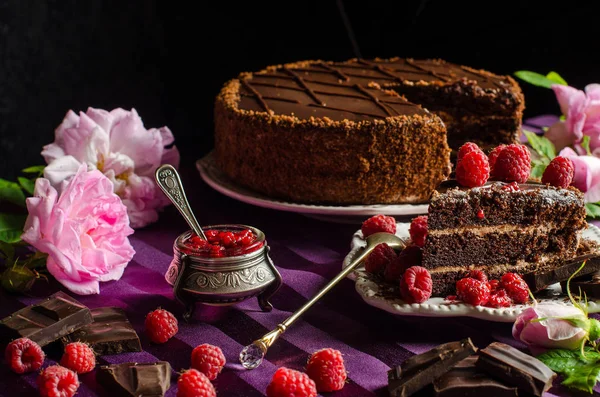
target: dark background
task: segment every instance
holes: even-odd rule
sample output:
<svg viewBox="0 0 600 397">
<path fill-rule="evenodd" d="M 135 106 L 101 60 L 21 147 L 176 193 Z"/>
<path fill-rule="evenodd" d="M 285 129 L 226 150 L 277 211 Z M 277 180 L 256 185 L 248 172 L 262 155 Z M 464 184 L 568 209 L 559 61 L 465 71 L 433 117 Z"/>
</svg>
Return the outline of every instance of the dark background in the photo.
<svg viewBox="0 0 600 397">
<path fill-rule="evenodd" d="M 462 2 L 446 0 L 344 1 L 343 7 L 356 37 L 356 47 L 349 38 L 339 3 L 333 0 L 292 2 L 174 1 L 140 0 L 116 1 L 85 0 L 0 0 L 0 176 L 13 179 L 23 167 L 44 162 L 39 154 L 43 145 L 53 141 L 53 132 L 68 109 L 84 110 L 89 106 L 107 109 L 136 107 L 147 127 L 169 126 L 176 137 L 186 167 L 211 149 L 213 100 L 223 83 L 242 71 L 260 69 L 268 65 L 306 59 L 344 60 L 359 55 L 365 58 L 398 56 L 420 58 L 435 57 L 503 74 L 525 69 L 541 72 L 558 71 L 571 85 L 581 88 L 588 83 L 600 81 L 598 28 L 594 22 L 599 2 L 561 2 L 559 7 L 545 1 L 494 1 Z M 552 91 L 522 83 L 527 105 L 526 116 L 559 112 Z"/>
</svg>

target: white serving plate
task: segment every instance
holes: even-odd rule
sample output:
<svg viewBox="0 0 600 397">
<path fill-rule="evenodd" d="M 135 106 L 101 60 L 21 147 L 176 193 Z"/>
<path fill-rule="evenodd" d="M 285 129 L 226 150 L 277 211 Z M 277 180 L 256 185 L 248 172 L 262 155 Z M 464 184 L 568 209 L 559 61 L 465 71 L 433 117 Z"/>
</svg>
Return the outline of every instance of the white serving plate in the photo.
<svg viewBox="0 0 600 397">
<path fill-rule="evenodd" d="M 337 220 L 329 217 L 338 217 L 340 221 L 347 221 L 353 223 L 359 223 L 364 221 L 364 217 L 380 214 L 399 217 L 426 214 L 428 209 L 428 204 L 368 205 L 352 205 L 344 206 L 303 204 L 278 200 L 267 197 L 237 184 L 221 172 L 216 166 L 213 151 L 196 162 L 196 166 L 203 180 L 210 186 L 224 195 L 248 204 L 271 209 L 299 213 L 325 220 Z"/>
<path fill-rule="evenodd" d="M 348 277 L 355 281 L 356 290 L 366 303 L 370 305 L 391 313 L 399 315 L 434 317 L 452 317 L 467 316 L 491 321 L 504 322 L 513 322 L 519 314 L 532 304 L 520 304 L 505 308 L 492 308 L 480 306 L 475 306 L 462 303 L 453 303 L 439 297 L 431 298 L 422 304 L 407 304 L 398 295 L 398 291 L 393 286 L 375 279 L 361 267 Z M 544 302 L 551 301 L 570 306 L 571 304 L 561 290 L 560 284 L 554 284 L 545 290 L 535 294 L 538 302 Z M 366 245 L 360 229 L 353 235 L 350 251 L 343 261 L 343 268 L 349 265 L 359 249 Z M 600 242 L 600 228 L 590 224 L 583 233 L 583 237 Z M 396 234 L 403 239 L 409 239 L 409 223 L 397 223 L 397 229 Z M 588 299 L 588 308 L 590 313 L 600 313 L 600 301 Z"/>
</svg>

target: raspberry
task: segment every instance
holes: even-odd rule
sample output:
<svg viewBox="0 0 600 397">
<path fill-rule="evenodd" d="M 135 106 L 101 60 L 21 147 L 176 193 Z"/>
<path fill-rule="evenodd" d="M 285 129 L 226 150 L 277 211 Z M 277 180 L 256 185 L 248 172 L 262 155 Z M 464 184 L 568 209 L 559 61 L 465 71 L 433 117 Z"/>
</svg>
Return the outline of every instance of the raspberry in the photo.
<svg viewBox="0 0 600 397">
<path fill-rule="evenodd" d="M 342 355 L 340 351 L 328 348 L 313 353 L 308 362 L 306 370 L 307 374 L 315 383 L 318 392 L 328 392 L 340 390 L 344 387 L 347 376 Z"/>
<path fill-rule="evenodd" d="M 395 234 L 396 230 L 396 221 L 393 217 L 382 215 L 376 215 L 363 222 L 361 229 L 364 239 L 371 235 L 375 233 L 381 232 L 385 232 Z"/>
<path fill-rule="evenodd" d="M 461 161 L 465 155 L 471 152 L 475 151 L 479 151 L 481 150 L 478 145 L 472 142 L 467 142 L 461 146 L 458 151 L 457 155 L 457 159 L 456 161 L 457 163 Z"/>
<path fill-rule="evenodd" d="M 488 155 L 489 164 L 491 172 L 491 176 L 494 176 L 493 170 L 498 156 L 502 150 L 507 146 L 503 144 L 501 144 L 493 149 Z"/>
<path fill-rule="evenodd" d="M 499 289 L 500 289 L 500 281 L 498 280 L 490 280 L 488 283 L 490 290 L 492 293 Z"/>
<path fill-rule="evenodd" d="M 80 342 L 74 342 L 68 344 L 65 348 L 60 364 L 61 365 L 80 374 L 91 372 L 96 367 L 96 360 L 94 352 L 87 344 Z"/>
<path fill-rule="evenodd" d="M 377 245 L 371 252 L 367 257 L 365 261 L 365 268 L 367 272 L 374 274 L 378 273 L 382 273 L 386 268 L 397 256 L 395 251 L 385 243 Z"/>
<path fill-rule="evenodd" d="M 419 216 L 411 220 L 411 224 L 409 230 L 410 236 L 413 243 L 414 244 L 419 247 L 424 247 L 425 243 L 428 232 L 427 221 L 428 220 L 427 216 Z"/>
<path fill-rule="evenodd" d="M 194 369 L 189 369 L 180 376 L 177 383 L 178 387 L 176 397 L 216 397 L 216 390 L 206 375 Z"/>
<path fill-rule="evenodd" d="M 504 289 L 499 290 L 491 294 L 486 306 L 497 308 L 504 307 L 508 307 L 512 305 L 512 301 Z"/>
<path fill-rule="evenodd" d="M 529 150 L 523 145 L 516 144 L 512 144 L 503 148 L 503 149 L 498 155 L 493 168 L 492 173 L 495 178 L 502 181 L 510 182 L 515 181 L 519 183 L 525 183 L 529 178 L 531 167 L 531 158 Z"/>
<path fill-rule="evenodd" d="M 466 277 L 473 278 L 482 282 L 487 283 L 488 281 L 487 275 L 482 271 L 480 270 L 471 270 Z"/>
<path fill-rule="evenodd" d="M 37 379 L 37 384 L 39 388 L 40 396 L 45 397 L 71 397 L 75 395 L 79 386 L 79 381 L 76 373 L 59 365 L 54 365 L 46 368 L 41 372 Z"/>
<path fill-rule="evenodd" d="M 456 179 L 459 184 L 470 188 L 484 185 L 487 181 L 490 175 L 490 169 L 487 157 L 481 150 L 478 150 L 467 153 L 457 165 L 456 170 Z"/>
<path fill-rule="evenodd" d="M 572 182 L 574 174 L 574 167 L 572 162 L 570 159 L 560 156 L 556 156 L 550 163 L 545 170 L 542 177 L 542 183 L 551 185 L 556 187 L 567 188 Z"/>
<path fill-rule="evenodd" d="M 400 282 L 400 292 L 403 299 L 408 303 L 421 303 L 426 301 L 431 296 L 433 283 L 430 275 L 427 269 L 419 266 L 413 266 L 406 270 Z"/>
<path fill-rule="evenodd" d="M 146 316 L 145 323 L 146 332 L 152 342 L 157 343 L 165 343 L 178 332 L 178 322 L 173 314 L 163 309 L 157 309 Z"/>
<path fill-rule="evenodd" d="M 485 218 L 485 214 L 483 210 L 481 209 L 479 209 L 477 213 L 477 218 L 479 219 L 483 219 Z"/>
<path fill-rule="evenodd" d="M 399 254 L 391 263 L 386 266 L 384 273 L 384 279 L 389 282 L 393 282 L 398 281 L 409 267 L 416 266 L 420 266 L 422 261 L 422 252 L 421 248 L 415 245 L 409 245 L 399 253 Z"/>
<path fill-rule="evenodd" d="M 526 283 L 518 274 L 514 273 L 507 273 L 502 276 L 500 283 L 501 288 L 505 289 L 508 295 L 513 301 L 515 303 L 519 304 L 526 303 L 529 299 L 529 289 Z"/>
<path fill-rule="evenodd" d="M 223 368 L 226 362 L 225 356 L 224 356 L 222 351 L 219 347 L 208 344 L 202 344 L 193 349 L 191 357 L 191 367 L 201 372 L 209 378 L 207 379 L 214 380 L 216 378 Z"/>
<path fill-rule="evenodd" d="M 283 367 L 280 367 L 275 373 L 267 388 L 266 393 L 267 397 L 317 397 L 317 392 L 315 383 L 307 374 Z"/>
<path fill-rule="evenodd" d="M 463 278 L 456 283 L 457 297 L 466 303 L 477 306 L 478 305 L 484 305 L 488 302 L 490 295 L 490 289 L 488 283 L 482 282 L 473 278 Z"/>
<path fill-rule="evenodd" d="M 19 338 L 9 343 L 6 348 L 5 353 L 5 358 L 12 371 L 18 374 L 22 374 L 28 372 L 38 371 L 42 366 L 45 358 L 45 354 L 39 345 L 27 338 Z"/>
</svg>

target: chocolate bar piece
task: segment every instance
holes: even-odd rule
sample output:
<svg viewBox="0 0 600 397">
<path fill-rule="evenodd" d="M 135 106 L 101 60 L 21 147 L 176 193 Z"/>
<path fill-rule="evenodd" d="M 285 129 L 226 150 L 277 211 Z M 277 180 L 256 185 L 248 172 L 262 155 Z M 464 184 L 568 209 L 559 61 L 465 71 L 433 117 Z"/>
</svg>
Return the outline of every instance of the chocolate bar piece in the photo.
<svg viewBox="0 0 600 397">
<path fill-rule="evenodd" d="M 411 357 L 403 362 L 400 366 L 395 367 L 388 372 L 388 390 L 391 397 L 407 397 L 417 392 L 451 369 L 455 364 L 476 352 L 477 349 L 469 338 L 459 341 L 446 343 L 439 346 L 424 353 Z"/>
<path fill-rule="evenodd" d="M 155 363 L 142 364 L 136 363 L 127 363 L 102 366 L 97 369 L 96 378 L 97 382 L 103 386 L 114 397 L 141 397 L 163 397 L 166 391 L 170 388 L 171 368 L 170 364 L 164 361 L 160 361 Z"/>
<path fill-rule="evenodd" d="M 476 364 L 476 368 L 510 385 L 517 387 L 518 389 L 536 396 L 540 396 L 552 386 L 552 381 L 557 375 L 542 362 L 534 357 L 524 353 L 513 347 L 499 342 L 493 342 L 487 347 L 481 350 Z"/>
<path fill-rule="evenodd" d="M 93 321 L 92 323 L 81 328 L 63 339 L 64 344 L 77 341 L 84 342 L 90 345 L 98 355 L 104 355 L 117 354 L 125 352 L 138 352 L 142 350 L 139 338 L 136 332 L 131 325 L 122 309 L 114 307 L 91 309 Z"/>
<path fill-rule="evenodd" d="M 596 254 L 588 254 L 579 256 L 568 261 L 559 267 L 546 271 L 538 271 L 524 274 L 523 277 L 532 292 L 536 292 L 544 289 L 552 284 L 567 280 L 581 265 L 586 260 L 586 264 L 584 267 L 576 276 L 582 276 L 600 271 L 600 255 Z"/>
<path fill-rule="evenodd" d="M 518 396 L 517 388 L 513 386 L 509 386 L 494 379 L 476 369 L 475 364 L 477 360 L 477 356 L 470 356 L 460 362 L 446 373 L 434 381 L 434 385 L 435 395 L 439 397 L 477 397 L 481 396 L 492 397 L 514 397 Z"/>
<path fill-rule="evenodd" d="M 21 309 L 0 321 L 0 344 L 4 345 L 17 338 L 26 337 L 42 346 L 46 345 L 92 322 L 92 316 L 89 309 L 62 291 L 52 295 L 41 302 Z"/>
<path fill-rule="evenodd" d="M 598 273 L 572 279 L 570 283 L 570 291 L 577 295 L 584 294 L 588 297 L 600 298 L 600 274 Z M 562 282 L 561 285 L 564 293 L 566 291 L 566 282 Z"/>
</svg>

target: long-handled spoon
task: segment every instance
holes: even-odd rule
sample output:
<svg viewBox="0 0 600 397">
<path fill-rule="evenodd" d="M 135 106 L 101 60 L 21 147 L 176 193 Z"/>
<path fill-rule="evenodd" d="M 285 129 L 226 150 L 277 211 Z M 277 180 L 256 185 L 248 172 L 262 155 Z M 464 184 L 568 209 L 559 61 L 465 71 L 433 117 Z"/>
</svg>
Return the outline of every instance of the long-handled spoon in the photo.
<svg viewBox="0 0 600 397">
<path fill-rule="evenodd" d="M 256 368 L 261 364 L 266 353 L 270 346 L 301 316 L 314 304 L 322 297 L 330 291 L 335 285 L 358 267 L 358 266 L 378 244 L 385 243 L 394 248 L 404 248 L 405 244 L 402 239 L 393 234 L 385 233 L 377 233 L 367 237 L 365 247 L 358 251 L 357 255 L 351 263 L 325 286 L 321 290 L 294 313 L 271 331 L 244 348 L 241 352 L 239 358 L 242 365 L 247 369 L 252 369 Z"/>
<path fill-rule="evenodd" d="M 176 207 L 193 231 L 199 236 L 205 240 L 207 240 L 206 236 L 193 213 L 186 197 L 180 177 L 178 173 L 174 167 L 168 164 L 164 164 L 157 168 L 155 174 L 155 178 L 158 185 L 164 193 Z"/>
</svg>

